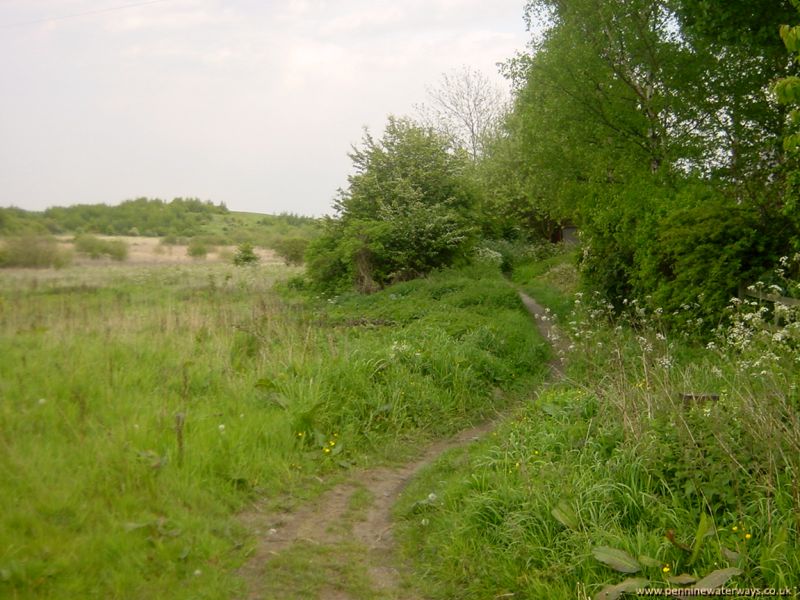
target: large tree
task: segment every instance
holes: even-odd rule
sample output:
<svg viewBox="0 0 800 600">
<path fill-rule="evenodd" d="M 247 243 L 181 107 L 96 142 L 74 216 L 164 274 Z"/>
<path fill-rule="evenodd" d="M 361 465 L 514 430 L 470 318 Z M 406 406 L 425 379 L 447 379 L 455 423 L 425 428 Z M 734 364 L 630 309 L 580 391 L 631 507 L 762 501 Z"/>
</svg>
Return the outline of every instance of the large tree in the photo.
<svg viewBox="0 0 800 600">
<path fill-rule="evenodd" d="M 583 266 L 584 281 L 620 305 L 626 296 L 653 297 L 657 288 L 662 298 L 678 298 L 662 285 L 689 287 L 695 294 L 708 284 L 701 267 L 687 271 L 678 230 L 703 237 L 715 223 L 726 223 L 729 231 L 758 231 L 753 246 L 724 235 L 713 236 L 714 248 L 704 245 L 707 260 L 726 260 L 726 280 L 714 283 L 722 297 L 767 266 L 793 232 L 791 221 L 781 215 L 784 158 L 779 140 L 784 121 L 783 110 L 769 96 L 769 81 L 787 65 L 764 35 L 772 18 L 767 10 L 751 10 L 758 23 L 735 44 L 732 30 L 741 17 L 717 6 L 724 3 L 682 0 L 532 0 L 527 7 L 528 22 L 542 24 L 530 55 L 517 58 L 508 70 L 516 76 L 518 93 L 499 148 L 519 153 L 516 162 L 500 152 L 496 165 L 519 166 L 506 178 L 515 184 L 505 188 L 531 210 L 555 219 L 569 217 L 578 220 L 586 241 Z M 742 258 L 756 253 L 752 268 L 743 268 Z M 692 218 L 704 226 L 691 230 Z"/>
</svg>

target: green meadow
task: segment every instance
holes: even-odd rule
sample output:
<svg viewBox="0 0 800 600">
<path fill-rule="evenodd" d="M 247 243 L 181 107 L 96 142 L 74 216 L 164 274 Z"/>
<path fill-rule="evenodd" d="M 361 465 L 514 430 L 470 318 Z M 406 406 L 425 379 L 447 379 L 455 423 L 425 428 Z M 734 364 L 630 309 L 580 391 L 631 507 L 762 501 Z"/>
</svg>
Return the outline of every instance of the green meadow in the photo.
<svg viewBox="0 0 800 600">
<path fill-rule="evenodd" d="M 495 415 L 528 390 L 540 375 L 547 351 L 517 299 L 514 289 L 494 269 L 481 267 L 443 272 L 368 296 L 316 297 L 295 293 L 297 270 L 280 266 L 235 267 L 228 264 L 190 264 L 142 266 L 117 264 L 48 270 L 3 270 L 0 280 L 0 596 L 12 598 L 226 598 L 240 595 L 245 587 L 237 571 L 251 553 L 255 534 L 239 524 L 235 515 L 255 501 L 296 504 L 319 493 L 354 466 L 401 461 L 415 455 L 425 443 Z"/>
</svg>

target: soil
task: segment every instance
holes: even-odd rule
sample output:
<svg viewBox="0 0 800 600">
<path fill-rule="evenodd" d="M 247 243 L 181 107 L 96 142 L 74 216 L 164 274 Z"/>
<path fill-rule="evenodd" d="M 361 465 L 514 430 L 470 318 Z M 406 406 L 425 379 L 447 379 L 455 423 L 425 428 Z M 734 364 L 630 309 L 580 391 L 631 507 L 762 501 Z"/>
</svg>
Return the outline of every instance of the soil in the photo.
<svg viewBox="0 0 800 600">
<path fill-rule="evenodd" d="M 128 256 L 122 264 L 109 258 L 93 259 L 87 256 L 76 254 L 72 264 L 83 266 L 107 266 L 111 264 L 143 265 L 230 262 L 231 258 L 237 250 L 236 246 L 211 246 L 207 256 L 202 258 L 194 258 L 188 255 L 188 245 L 165 245 L 161 243 L 161 238 L 126 236 L 109 236 L 97 235 L 100 239 L 123 241 L 128 245 Z M 255 248 L 254 252 L 258 255 L 262 264 L 282 263 L 281 259 L 271 249 Z M 57 236 L 61 244 L 68 249 L 73 249 L 72 236 Z"/>
<path fill-rule="evenodd" d="M 239 573 L 247 585 L 246 600 L 270 600 L 279 598 L 271 588 L 270 562 L 300 544 L 334 547 L 356 543 L 367 549 L 369 582 L 375 596 L 382 598 L 417 600 L 421 597 L 403 585 L 401 574 L 402 564 L 395 555 L 391 511 L 403 489 L 417 473 L 450 449 L 467 445 L 479 439 L 494 429 L 496 422 L 489 422 L 462 431 L 451 438 L 429 445 L 415 461 L 396 467 L 380 467 L 352 472 L 345 481 L 324 493 L 316 500 L 293 511 L 277 512 L 258 506 L 240 515 L 240 521 L 258 537 L 256 548 Z M 527 295 L 520 293 L 520 297 L 542 335 L 556 346 L 561 343 L 546 310 Z M 323 590 L 317 597 L 321 600 L 356 600 L 359 596 L 350 594 L 338 585 Z M 355 493 L 365 491 L 370 502 L 358 520 L 348 516 Z M 549 364 L 554 378 L 563 376 L 562 358 L 554 358 Z M 347 560 L 347 554 L 342 554 L 342 560 Z"/>
</svg>

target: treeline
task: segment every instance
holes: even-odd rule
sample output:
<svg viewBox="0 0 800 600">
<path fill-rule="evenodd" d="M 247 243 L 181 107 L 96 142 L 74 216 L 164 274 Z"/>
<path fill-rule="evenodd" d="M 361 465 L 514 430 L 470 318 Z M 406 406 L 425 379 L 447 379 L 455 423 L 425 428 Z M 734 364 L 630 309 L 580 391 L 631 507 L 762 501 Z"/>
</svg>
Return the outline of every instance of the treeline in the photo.
<svg viewBox="0 0 800 600">
<path fill-rule="evenodd" d="M 738 0 L 722 3 L 688 0 L 531 0 L 524 11 L 533 36 L 529 51 L 506 62 L 504 71 L 514 84 L 514 99 L 502 118 L 494 118 L 496 105 L 474 72 L 445 80 L 446 88 L 432 95 L 433 109 L 421 120 L 391 118 L 381 140 L 368 135 L 351 155 L 355 171 L 334 207 L 338 211 L 310 252 L 310 275 L 319 287 L 335 290 L 354 285 L 364 292 L 470 258 L 480 246 L 503 251 L 512 243 L 552 240 L 565 222 L 580 229 L 583 249 L 580 267 L 583 285 L 620 308 L 633 299 L 671 315 L 681 306 L 680 319 L 715 321 L 738 287 L 763 277 L 786 255 L 800 248 L 800 218 L 796 201 L 800 169 L 794 137 L 790 108 L 777 100 L 791 102 L 796 67 L 779 33 L 780 26 L 800 19 L 790 0 Z M 794 39 L 788 29 L 783 32 L 790 50 Z"/>
<path fill-rule="evenodd" d="M 615 0 L 601 3 L 585 0 L 535 0 L 528 3 L 525 13 L 530 24 L 549 23 L 528 54 L 508 62 L 507 71 L 518 87 L 514 105 L 504 125 L 503 135 L 494 140 L 487 156 L 508 188 L 518 193 L 497 196 L 499 212 L 521 205 L 542 218 L 569 219 L 578 223 L 585 243 L 581 269 L 584 285 L 618 306 L 635 299 L 670 316 L 681 307 L 680 319 L 715 321 L 740 284 L 751 284 L 776 266 L 780 257 L 798 248 L 800 221 L 796 204 L 798 164 L 796 152 L 785 149 L 783 141 L 790 128 L 787 108 L 779 103 L 772 89 L 775 81 L 796 71 L 779 34 L 780 25 L 799 19 L 789 0 L 740 0 L 716 4 L 697 0 Z"/>
<path fill-rule="evenodd" d="M 111 206 L 104 204 L 80 204 L 67 207 L 51 207 L 42 212 L 25 211 L 17 208 L 0 208 L 0 234 L 41 233 L 91 233 L 108 235 L 179 236 L 193 236 L 202 233 L 206 225 L 212 221 L 214 215 L 226 215 L 229 211 L 223 203 L 217 204 L 192 198 L 176 198 L 169 202 L 158 199 L 139 198 Z"/>
<path fill-rule="evenodd" d="M 275 249 L 289 264 L 301 264 L 308 241 L 316 235 L 318 230 L 318 219 L 289 213 L 267 215 L 229 211 L 225 205 L 194 199 L 176 198 L 169 202 L 158 199 L 138 198 L 113 206 L 103 204 L 48 208 L 41 212 L 26 211 L 18 208 L 0 208 L 0 236 L 11 237 L 25 236 L 27 240 L 23 246 L 33 247 L 33 236 L 68 234 L 79 236 L 87 234 L 160 237 L 168 244 L 194 244 L 195 248 L 225 245 L 248 244 Z"/>
</svg>

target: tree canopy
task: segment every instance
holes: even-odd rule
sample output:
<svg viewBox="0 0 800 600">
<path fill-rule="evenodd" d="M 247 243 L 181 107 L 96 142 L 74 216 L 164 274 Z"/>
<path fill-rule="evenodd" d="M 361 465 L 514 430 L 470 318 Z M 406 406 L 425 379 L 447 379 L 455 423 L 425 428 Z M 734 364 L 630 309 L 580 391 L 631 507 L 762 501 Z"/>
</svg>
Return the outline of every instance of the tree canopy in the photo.
<svg viewBox="0 0 800 600">
<path fill-rule="evenodd" d="M 474 229 L 469 219 L 476 201 L 465 174 L 470 162 L 465 151 L 454 149 L 450 138 L 409 119 L 390 117 L 381 139 L 376 139 L 366 130 L 360 146 L 353 148 L 350 156 L 355 171 L 348 179 L 348 188 L 341 191 L 335 205 L 337 217 L 328 219 L 323 235 L 311 244 L 308 263 L 309 274 L 319 287 L 333 290 L 353 284 L 362 291 L 372 291 L 392 282 L 422 275 L 436 268 L 452 264 L 465 254 L 473 239 Z"/>
</svg>

